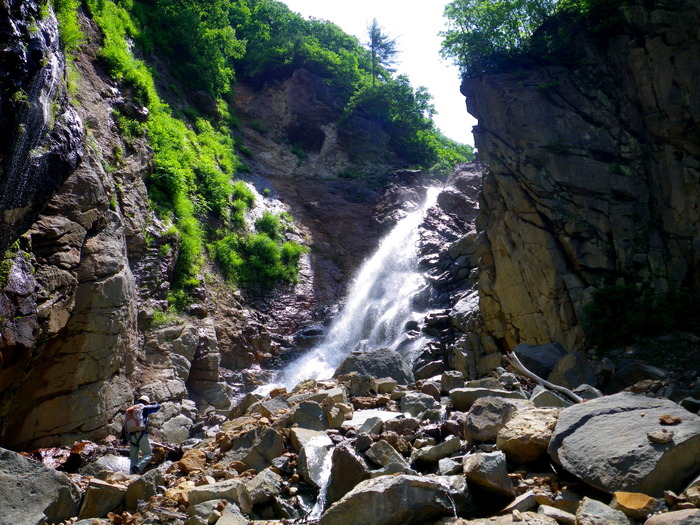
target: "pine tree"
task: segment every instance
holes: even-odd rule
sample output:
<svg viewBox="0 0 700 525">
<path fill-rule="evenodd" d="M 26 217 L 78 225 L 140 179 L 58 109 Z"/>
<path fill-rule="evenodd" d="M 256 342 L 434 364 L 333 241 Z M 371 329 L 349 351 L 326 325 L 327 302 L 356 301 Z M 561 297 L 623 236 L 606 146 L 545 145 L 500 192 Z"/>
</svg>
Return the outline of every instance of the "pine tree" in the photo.
<svg viewBox="0 0 700 525">
<path fill-rule="evenodd" d="M 376 80 L 378 76 L 380 67 L 389 72 L 395 71 L 390 67 L 395 61 L 395 57 L 398 53 L 396 46 L 396 40 L 391 38 L 383 32 L 383 28 L 379 24 L 375 17 L 367 28 L 369 40 L 367 44 L 370 49 L 372 61 L 371 67 L 372 79 L 372 86 L 376 85 Z"/>
</svg>

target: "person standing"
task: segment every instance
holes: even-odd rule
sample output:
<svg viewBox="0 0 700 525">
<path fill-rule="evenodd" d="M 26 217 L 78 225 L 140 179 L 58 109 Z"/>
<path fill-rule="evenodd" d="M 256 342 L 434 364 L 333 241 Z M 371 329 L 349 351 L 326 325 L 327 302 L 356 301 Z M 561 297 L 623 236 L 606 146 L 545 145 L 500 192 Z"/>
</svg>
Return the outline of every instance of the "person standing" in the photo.
<svg viewBox="0 0 700 525">
<path fill-rule="evenodd" d="M 160 409 L 160 405 L 156 402 L 151 405 L 149 397 L 145 395 L 141 395 L 136 404 L 128 408 L 124 428 L 130 444 L 130 472 L 133 474 L 141 474 L 152 458 L 152 450 L 148 434 L 148 416 Z"/>
</svg>

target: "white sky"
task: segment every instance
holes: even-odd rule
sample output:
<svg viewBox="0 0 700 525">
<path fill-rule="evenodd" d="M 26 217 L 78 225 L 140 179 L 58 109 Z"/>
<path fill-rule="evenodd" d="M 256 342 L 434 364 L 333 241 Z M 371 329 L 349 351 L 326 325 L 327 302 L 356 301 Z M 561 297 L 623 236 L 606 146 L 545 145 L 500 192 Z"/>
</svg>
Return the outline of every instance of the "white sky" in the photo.
<svg viewBox="0 0 700 525">
<path fill-rule="evenodd" d="M 384 29 L 385 34 L 396 39 L 399 52 L 395 66 L 398 73 L 407 74 L 414 88 L 425 86 L 433 97 L 433 104 L 438 112 L 434 119 L 439 129 L 447 136 L 459 142 L 473 144 L 472 127 L 477 121 L 466 112 L 465 99 L 459 90 L 460 78 L 458 68 L 449 61 L 441 58 L 439 54 L 441 39 L 438 34 L 445 27 L 445 20 L 442 15 L 447 0 L 282 0 L 291 10 L 304 16 L 328 20 L 340 26 L 344 31 L 357 37 L 363 44 L 367 39 L 367 27 L 374 17 Z"/>
</svg>

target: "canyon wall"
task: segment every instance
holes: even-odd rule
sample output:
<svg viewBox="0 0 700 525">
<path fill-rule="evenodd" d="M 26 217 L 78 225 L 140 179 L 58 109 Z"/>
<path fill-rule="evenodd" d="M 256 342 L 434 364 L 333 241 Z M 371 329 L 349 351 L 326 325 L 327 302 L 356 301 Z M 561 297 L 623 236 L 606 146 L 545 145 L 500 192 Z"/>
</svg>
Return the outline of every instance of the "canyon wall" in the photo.
<svg viewBox="0 0 700 525">
<path fill-rule="evenodd" d="M 700 73 L 700 7 L 695 1 L 661 2 L 652 11 L 638 5 L 622 8 L 621 31 L 612 36 L 587 33 L 575 25 L 562 25 L 560 33 L 570 34 L 572 60 L 565 64 L 536 67 L 467 79 L 462 86 L 470 113 L 479 120 L 474 133 L 479 156 L 488 166 L 483 182 L 479 240 L 480 271 L 479 284 L 480 306 L 486 332 L 510 348 L 521 342 L 536 344 L 557 341 L 574 350 L 585 346 L 588 334 L 584 307 L 592 300 L 592 292 L 606 284 L 627 284 L 658 293 L 685 288 L 700 296 L 700 185 L 700 94 L 696 86 Z"/>
</svg>

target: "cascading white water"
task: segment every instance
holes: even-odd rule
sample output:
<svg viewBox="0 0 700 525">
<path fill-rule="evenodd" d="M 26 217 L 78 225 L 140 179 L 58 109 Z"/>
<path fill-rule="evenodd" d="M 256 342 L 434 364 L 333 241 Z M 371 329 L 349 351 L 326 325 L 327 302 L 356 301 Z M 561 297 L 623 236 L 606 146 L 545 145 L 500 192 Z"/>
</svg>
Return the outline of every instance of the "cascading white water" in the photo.
<svg viewBox="0 0 700 525">
<path fill-rule="evenodd" d="M 419 318 L 422 314 L 413 310 L 414 297 L 426 286 L 425 277 L 417 270 L 418 254 L 419 226 L 426 212 L 436 201 L 440 188 L 429 188 L 423 205 L 403 218 L 381 242 L 376 252 L 362 266 L 352 284 L 344 307 L 332 324 L 323 343 L 289 365 L 281 374 L 277 382 L 290 389 L 303 380 L 311 378 L 318 379 L 330 378 L 343 359 L 353 350 L 359 347 L 370 349 L 388 347 L 396 350 L 405 340 L 405 327 L 408 322 Z M 405 355 L 410 353 L 410 348 L 403 347 L 401 351 Z M 411 346 L 417 346 L 422 342 L 416 339 Z"/>
</svg>

